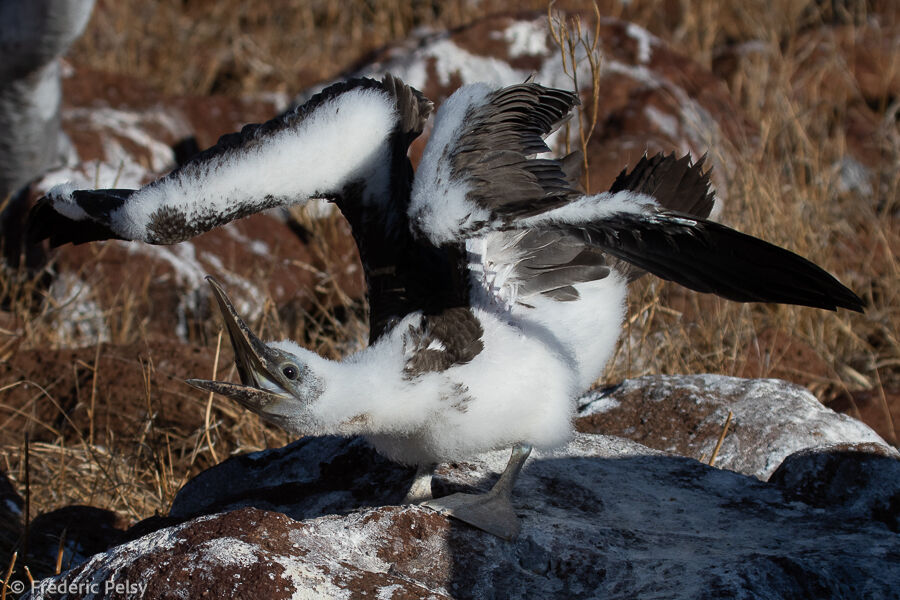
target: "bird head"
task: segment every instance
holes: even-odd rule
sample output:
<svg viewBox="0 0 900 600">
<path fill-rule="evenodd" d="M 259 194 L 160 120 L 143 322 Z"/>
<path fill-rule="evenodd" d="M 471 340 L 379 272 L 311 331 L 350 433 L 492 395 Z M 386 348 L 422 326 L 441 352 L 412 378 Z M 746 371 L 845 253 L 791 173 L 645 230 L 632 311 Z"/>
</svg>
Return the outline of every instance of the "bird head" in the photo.
<svg viewBox="0 0 900 600">
<path fill-rule="evenodd" d="M 309 365 L 314 354 L 289 342 L 264 343 L 255 335 L 241 318 L 219 283 L 209 275 L 207 279 L 211 286 L 224 320 L 232 345 L 241 384 L 197 379 L 190 379 L 185 382 L 202 390 L 218 393 L 234 400 L 246 408 L 258 414 L 266 420 L 294 434 L 310 434 L 315 428 L 309 407 L 324 390 L 323 382 L 318 378 Z"/>
</svg>

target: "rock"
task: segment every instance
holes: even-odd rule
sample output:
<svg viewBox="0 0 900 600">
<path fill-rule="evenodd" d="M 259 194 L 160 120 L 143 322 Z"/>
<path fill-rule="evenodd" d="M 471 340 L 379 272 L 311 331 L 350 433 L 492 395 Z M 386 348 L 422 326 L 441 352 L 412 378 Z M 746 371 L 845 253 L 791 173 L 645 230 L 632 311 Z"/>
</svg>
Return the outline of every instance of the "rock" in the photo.
<svg viewBox="0 0 900 600">
<path fill-rule="evenodd" d="M 3 555 L 10 554 L 23 533 L 24 518 L 24 500 L 18 493 L 15 487 L 4 472 L 0 471 L 0 551 Z"/>
<path fill-rule="evenodd" d="M 25 526 L 24 501 L 6 475 L 0 471 L 0 555 L 7 558 L 17 551 L 17 569 L 12 579 L 24 580 L 26 576 L 21 567 L 26 564 L 32 577 L 40 579 L 54 574 L 58 557 L 63 570 L 82 564 L 92 556 L 122 542 L 126 525 L 120 517 L 111 511 L 89 506 L 68 506 L 33 517 L 26 530 Z"/>
<path fill-rule="evenodd" d="M 219 136 L 238 130 L 247 123 L 265 121 L 282 109 L 285 103 L 275 98 L 264 99 L 252 97 L 233 99 L 219 96 L 197 97 L 168 97 L 129 75 L 105 73 L 69 65 L 63 79 L 64 104 L 61 114 L 62 127 L 72 141 L 77 159 L 44 175 L 38 186 L 42 191 L 56 184 L 70 181 L 81 187 L 136 187 L 152 180 L 188 159 L 194 153 L 215 143 Z"/>
<path fill-rule="evenodd" d="M 140 79 L 120 73 L 111 73 L 84 68 L 74 64 L 63 80 L 64 107 L 63 112 L 63 128 L 80 129 L 75 119 L 86 110 L 99 109 L 98 114 L 89 118 L 95 123 L 102 124 L 102 115 L 121 115 L 129 122 L 149 120 L 150 126 L 144 129 L 144 134 L 137 137 L 176 144 L 186 138 L 193 138 L 198 150 L 213 145 L 221 135 L 237 131 L 247 123 L 264 121 L 285 108 L 288 99 L 279 94 L 249 95 L 240 98 L 220 95 L 198 96 L 167 96 Z M 95 145 L 79 144 L 79 153 L 82 161 L 106 160 L 104 155 L 90 152 L 102 152 L 107 143 L 103 140 L 118 134 L 117 129 L 94 128 L 96 139 L 102 143 Z M 188 156 L 178 157 L 177 153 L 168 160 L 183 162 Z M 167 138 L 166 130 L 176 134 L 176 138 Z M 171 131 L 171 124 L 177 125 L 178 129 Z"/>
<path fill-rule="evenodd" d="M 176 494 L 169 515 L 180 519 L 248 506 L 281 512 L 298 520 L 329 514 L 347 513 L 361 506 L 377 506 L 400 503 L 412 481 L 414 469 L 400 466 L 374 452 L 361 438 L 306 437 L 280 449 L 263 451 L 232 458 L 192 479 Z"/>
<path fill-rule="evenodd" d="M 30 523 L 28 533 L 28 556 L 23 558 L 34 577 L 39 578 L 53 575 L 58 557 L 63 570 L 82 564 L 90 557 L 122 542 L 127 524 L 120 516 L 109 510 L 88 506 L 71 505 L 39 515 Z"/>
<path fill-rule="evenodd" d="M 337 506 L 320 493 L 294 501 L 306 518 L 301 522 L 254 506 L 252 487 L 266 471 L 276 473 L 294 453 L 303 464 L 293 469 L 300 479 L 338 461 L 361 486 L 350 488 L 361 499 L 379 499 L 410 471 L 377 458 L 357 440 L 311 439 L 271 453 L 271 463 L 261 454 L 219 467 L 245 495 L 243 508 L 199 517 L 151 533 L 100 554 L 65 574 L 41 581 L 31 598 L 87 598 L 93 593 L 106 598 L 228 597 L 577 598 L 761 598 L 816 597 L 899 598 L 900 543 L 883 522 L 843 505 L 812 506 L 785 495 L 778 485 L 650 449 L 626 439 L 579 433 L 568 446 L 554 453 L 537 453 L 523 471 L 513 499 L 524 528 L 516 542 L 506 542 L 417 506 L 369 506 L 346 514 L 326 514 Z M 435 493 L 487 488 L 506 464 L 507 452 L 495 452 L 465 463 L 441 468 L 436 475 Z M 894 468 L 871 472 L 860 491 L 897 484 Z M 193 489 L 200 494 L 222 489 L 219 483 Z M 260 491 L 258 501 L 274 506 L 268 489 Z M 124 586 L 145 586 L 126 594 Z M 56 594 L 63 584 L 74 592 Z M 123 591 L 103 591 L 118 583 Z M 385 485 L 373 486 L 384 475 Z"/>
<path fill-rule="evenodd" d="M 873 16 L 864 23 L 825 25 L 800 33 L 793 42 L 798 61 L 792 83 L 796 95 L 804 104 L 818 106 L 822 112 L 845 113 L 845 117 L 832 126 L 843 127 L 847 148 L 830 168 L 831 173 L 822 173 L 820 177 L 836 177 L 839 191 L 867 201 L 893 195 L 891 184 L 896 171 L 895 132 L 885 124 L 895 121 L 893 102 L 900 93 L 900 73 L 895 66 L 900 55 L 900 22 Z"/>
<path fill-rule="evenodd" d="M 831 94 L 857 95 L 874 105 L 896 97 L 900 92 L 900 75 L 894 67 L 900 42 L 900 23 L 892 23 L 872 18 L 866 23 L 825 25 L 800 33 L 794 43 L 804 51 L 804 62 L 798 67 L 798 73 L 809 72 L 826 77 L 832 84 L 827 87 Z"/>
<path fill-rule="evenodd" d="M 896 447 L 900 446 L 900 437 L 893 424 L 900 423 L 900 388 L 893 388 L 885 387 L 853 391 L 839 395 L 826 405 L 837 412 L 845 413 L 864 422 L 889 443 Z"/>
<path fill-rule="evenodd" d="M 811 506 L 827 509 L 839 508 L 859 517 L 884 522 L 894 533 L 900 533 L 900 463 L 895 452 L 890 451 L 880 444 L 854 444 L 843 443 L 804 450 L 788 456 L 768 480 L 782 489 L 789 498 L 801 501 Z"/>
<path fill-rule="evenodd" d="M 716 466 L 766 480 L 788 455 L 806 448 L 836 443 L 869 443 L 881 445 L 890 454 L 898 456 L 878 435 L 865 425 L 848 416 L 837 414 L 825 407 L 804 388 L 781 380 L 765 379 L 744 379 L 715 375 L 692 375 L 688 376 L 648 376 L 626 381 L 615 387 L 588 395 L 581 399 L 576 426 L 579 431 L 623 436 L 656 449 L 709 461 L 730 411 L 734 413 L 728 432 L 717 455 Z"/>
<path fill-rule="evenodd" d="M 880 16 L 870 3 L 860 3 L 857 8 L 866 4 L 866 17 L 855 24 L 824 21 L 822 12 L 812 20 L 812 25 L 778 42 L 773 38 L 767 40 L 753 39 L 724 44 L 716 50 L 712 71 L 739 90 L 747 79 L 747 64 L 772 71 L 789 70 L 790 88 L 785 91 L 790 100 L 821 115 L 820 122 L 806 124 L 807 134 L 833 138 L 841 130 L 841 150 L 832 164 L 814 174 L 816 184 L 827 187 L 835 184 L 838 192 L 850 195 L 856 201 L 878 201 L 878 210 L 884 210 L 884 201 L 879 198 L 896 196 L 892 183 L 896 168 L 896 143 L 894 130 L 884 125 L 895 121 L 893 101 L 900 92 L 900 72 L 895 68 L 900 47 L 900 26 L 896 19 L 896 9 L 889 18 L 886 10 Z M 852 11 L 841 9 L 837 14 L 850 15 Z"/>
<path fill-rule="evenodd" d="M 696 159 L 715 148 L 710 160 L 720 196 L 724 193 L 728 176 L 740 164 L 739 153 L 752 148 L 755 131 L 733 102 L 724 82 L 692 60 L 677 53 L 663 41 L 637 25 L 612 18 L 602 18 L 599 25 L 600 87 L 597 127 L 589 146 L 591 192 L 606 190 L 624 166 L 635 164 L 645 152 L 690 152 Z M 467 26 L 443 32 L 421 32 L 401 44 L 393 45 L 367 58 L 367 62 L 352 70 L 347 76 L 379 77 L 389 71 L 420 90 L 438 104 L 463 84 L 483 82 L 499 86 L 520 83 L 533 74 L 539 84 L 572 90 L 572 81 L 565 73 L 561 57 L 549 30 L 546 12 L 485 18 Z M 579 81 L 589 83 L 591 79 L 587 60 L 579 60 Z M 326 84 L 310 89 L 294 102 L 302 103 Z M 412 147 L 414 157 L 423 149 L 427 134 Z M 590 98 L 589 89 L 582 87 L 581 93 L 586 106 Z M 593 36 L 593 16 L 588 17 L 586 27 Z"/>
<path fill-rule="evenodd" d="M 252 509 L 244 509 L 210 517 L 203 517 L 179 526 L 161 530 L 124 545 L 109 553 L 98 555 L 81 567 L 62 577 L 42 581 L 30 598 L 88 598 L 98 596 L 106 598 L 202 598 L 264 598 L 269 599 L 349 597 L 348 590 L 357 597 L 367 594 L 371 597 L 448 598 L 446 594 L 431 594 L 428 588 L 400 573 L 366 568 L 327 553 L 328 540 L 314 541 L 318 535 L 341 536 L 338 530 L 309 528 L 281 514 Z M 61 586 L 67 586 L 73 593 L 56 595 Z M 431 515 L 433 521 L 447 525 L 442 517 Z M 367 562 L 384 563 L 373 556 Z M 423 534 L 434 532 L 422 529 Z"/>
</svg>

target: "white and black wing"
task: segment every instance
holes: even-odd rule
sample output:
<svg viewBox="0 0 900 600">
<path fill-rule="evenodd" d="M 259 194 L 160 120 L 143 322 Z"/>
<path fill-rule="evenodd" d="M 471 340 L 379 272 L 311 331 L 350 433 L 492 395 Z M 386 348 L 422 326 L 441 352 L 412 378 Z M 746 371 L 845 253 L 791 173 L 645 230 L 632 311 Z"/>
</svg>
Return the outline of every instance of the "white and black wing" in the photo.
<svg viewBox="0 0 900 600">
<path fill-rule="evenodd" d="M 486 226 L 466 243 L 475 260 L 470 266 L 475 272 L 475 278 L 489 294 L 505 301 L 530 306 L 536 294 L 558 301 L 572 301 L 580 299 L 578 284 L 604 279 L 613 270 L 630 281 L 646 272 L 635 264 L 625 261 L 596 244 L 590 243 L 578 227 L 527 226 L 527 220 L 512 219 L 498 231 Z M 678 159 L 673 155 L 658 155 L 642 158 L 631 171 L 623 170 L 612 186 L 610 194 L 627 192 L 661 208 L 679 211 L 701 218 L 709 216 L 715 198 L 709 188 L 709 172 L 702 171 L 703 159 L 694 165 L 688 156 Z M 571 167 L 582 163 L 578 161 L 562 161 L 561 166 L 569 175 L 571 187 L 575 188 L 578 170 Z M 568 195 L 566 201 L 577 205 L 578 195 Z"/>
<path fill-rule="evenodd" d="M 689 158 L 659 155 L 641 160 L 631 172 L 623 171 L 608 192 L 591 196 L 580 195 L 572 179 L 571 158 L 556 160 L 535 157 L 548 149 L 543 138 L 567 118 L 577 99 L 572 93 L 545 88 L 531 82 L 495 91 L 480 85 L 462 87 L 441 106 L 412 190 L 409 212 L 412 231 L 438 246 L 465 246 L 480 257 L 474 264 L 475 279 L 483 279 L 483 289 L 505 301 L 539 293 L 564 301 L 579 298 L 575 284 L 605 277 L 614 268 L 630 279 L 645 271 L 694 289 L 741 301 L 781 302 L 833 309 L 840 307 L 861 311 L 862 301 L 827 272 L 800 256 L 707 219 L 713 205 L 708 173 L 702 171 L 703 158 L 694 165 Z"/>
<path fill-rule="evenodd" d="M 703 174 L 700 165 L 658 155 L 641 161 L 631 173 L 622 172 L 610 192 L 581 198 L 562 207 L 519 221 L 505 229 L 550 232 L 577 237 L 585 246 L 597 249 L 629 265 L 697 291 L 711 293 L 736 301 L 786 303 L 835 310 L 839 307 L 862 312 L 863 301 L 831 275 L 810 261 L 790 251 L 705 218 L 712 207 L 712 196 L 708 189 L 708 174 Z"/>
<path fill-rule="evenodd" d="M 115 238 L 165 244 L 182 241 L 244 216 L 277 206 L 304 202 L 311 198 L 341 199 L 351 192 L 383 216 L 392 211 L 404 215 L 408 199 L 409 171 L 403 184 L 407 189 L 397 196 L 392 189 L 391 161 L 400 145 L 404 160 L 409 141 L 419 134 L 432 108 L 430 101 L 395 78 L 387 75 L 383 81 L 355 79 L 331 86 L 295 110 L 262 124 L 247 125 L 238 133 L 223 136 L 217 144 L 165 176 L 137 190 L 76 190 L 68 186 L 56 186 L 36 207 L 30 220 L 33 238 L 49 238 L 54 245 Z"/>
<path fill-rule="evenodd" d="M 571 181 L 570 161 L 536 158 L 538 154 L 549 151 L 544 138 L 568 118 L 570 110 L 579 101 L 574 94 L 529 82 L 496 90 L 484 84 L 475 84 L 462 87 L 443 103 L 436 115 L 435 124 L 415 177 L 409 211 L 413 231 L 437 245 L 453 244 L 486 228 L 495 228 L 521 217 L 536 214 L 566 203 L 576 192 L 577 185 Z"/>
</svg>

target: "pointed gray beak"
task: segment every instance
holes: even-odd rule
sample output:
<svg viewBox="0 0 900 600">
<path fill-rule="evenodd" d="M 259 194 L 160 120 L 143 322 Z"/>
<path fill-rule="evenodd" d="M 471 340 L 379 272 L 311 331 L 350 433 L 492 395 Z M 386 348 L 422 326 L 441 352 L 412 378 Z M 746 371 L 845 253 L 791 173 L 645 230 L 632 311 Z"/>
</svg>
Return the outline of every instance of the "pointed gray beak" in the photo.
<svg viewBox="0 0 900 600">
<path fill-rule="evenodd" d="M 198 389 L 219 394 L 234 400 L 246 408 L 257 413 L 265 413 L 267 407 L 281 403 L 284 398 L 279 394 L 249 386 L 231 383 L 197 379 L 187 379 L 186 383 Z"/>
<path fill-rule="evenodd" d="M 279 394 L 262 388 L 260 380 L 278 381 L 278 377 L 270 375 L 273 371 L 277 372 L 278 358 L 250 329 L 238 314 L 232 303 L 219 283 L 212 276 L 207 276 L 223 317 L 233 347 L 236 364 L 242 385 L 232 383 L 195 379 L 186 380 L 189 385 L 207 391 L 218 393 L 236 401 L 245 407 L 257 413 L 264 412 L 267 406 L 283 401 L 284 397 Z"/>
</svg>

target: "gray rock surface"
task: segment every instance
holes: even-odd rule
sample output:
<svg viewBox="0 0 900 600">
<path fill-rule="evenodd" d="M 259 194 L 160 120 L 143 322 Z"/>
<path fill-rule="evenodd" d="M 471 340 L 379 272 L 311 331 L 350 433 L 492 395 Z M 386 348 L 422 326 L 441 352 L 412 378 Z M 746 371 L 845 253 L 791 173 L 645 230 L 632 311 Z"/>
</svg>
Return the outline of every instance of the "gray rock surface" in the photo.
<svg viewBox="0 0 900 600">
<path fill-rule="evenodd" d="M 554 453 L 538 454 L 524 468 L 513 499 L 524 528 L 516 542 L 503 541 L 418 506 L 377 506 L 382 500 L 401 494 L 412 472 L 379 458 L 358 439 L 312 438 L 279 450 L 226 461 L 184 489 L 172 512 L 182 514 L 201 508 L 185 496 L 221 493 L 231 481 L 233 497 L 214 506 L 218 512 L 155 531 L 103 553 L 64 575 L 44 581 L 32 598 L 85 598 L 95 591 L 102 597 L 254 597 L 277 598 L 358 597 L 423 598 L 900 598 L 900 538 L 864 504 L 849 502 L 808 504 L 787 488 L 655 450 L 621 438 L 580 433 L 568 446 Z M 506 464 L 507 453 L 496 452 L 459 465 L 443 465 L 434 484 L 435 494 L 487 488 Z M 860 494 L 898 482 L 893 467 L 868 470 L 855 489 Z M 102 592 L 109 581 L 148 586 L 134 596 Z M 51 585 L 78 584 L 89 593 L 51 594 Z M 350 488 L 328 492 L 338 481 L 326 475 L 338 465 Z M 301 522 L 267 509 L 276 507 L 306 518 Z M 315 481 L 324 474 L 327 483 L 316 493 Z M 895 465 L 897 458 L 877 456 Z"/>
<path fill-rule="evenodd" d="M 398 465 L 376 453 L 360 438 L 349 439 L 330 436 L 317 438 L 307 437 L 282 448 L 253 453 L 233 458 L 201 473 L 186 484 L 174 499 L 170 512 L 171 517 L 181 519 L 249 506 L 283 513 L 298 520 L 329 514 L 347 513 L 361 507 L 400 503 L 413 479 L 414 469 Z"/>
<path fill-rule="evenodd" d="M 734 414 L 716 459 L 715 466 L 767 479 L 787 456 L 802 449 L 838 443 L 868 443 L 880 445 L 885 453 L 898 456 L 874 431 L 860 421 L 825 408 L 806 388 L 777 379 L 748 379 L 706 374 L 674 376 L 648 376 L 625 381 L 620 385 L 586 395 L 579 403 L 577 426 L 583 432 L 619 435 L 660 450 L 707 461 L 711 458 L 730 411 Z"/>
<path fill-rule="evenodd" d="M 782 489 L 787 497 L 824 509 L 844 509 L 856 515 L 885 523 L 892 532 L 900 533 L 900 462 L 896 458 L 896 453 L 878 444 L 848 444 L 844 443 L 809 449 L 798 452 L 786 458 L 769 480 Z"/>
</svg>

